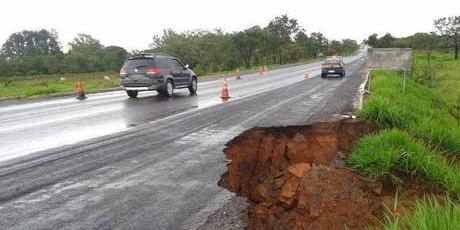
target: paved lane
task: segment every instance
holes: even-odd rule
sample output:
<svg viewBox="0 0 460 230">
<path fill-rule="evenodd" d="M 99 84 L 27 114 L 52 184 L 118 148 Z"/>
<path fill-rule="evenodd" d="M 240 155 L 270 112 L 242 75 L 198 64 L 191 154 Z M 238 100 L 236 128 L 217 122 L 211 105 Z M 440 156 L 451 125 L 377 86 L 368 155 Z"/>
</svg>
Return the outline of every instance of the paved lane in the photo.
<svg viewBox="0 0 460 230">
<path fill-rule="evenodd" d="M 0 161 L 6 160 L 40 151 L 118 132 L 162 118 L 190 110 L 204 108 L 221 103 L 218 97 L 221 86 L 221 80 L 200 83 L 197 96 L 189 96 L 188 90 L 177 90 L 174 98 L 166 98 L 151 92 L 142 92 L 139 99 L 129 99 L 124 92 L 120 91 L 88 95 L 88 99 L 84 101 L 78 101 L 72 98 L 54 100 L 9 106 L 0 108 L 0 119 L 3 123 L 0 127 Z M 265 75 L 253 74 L 243 75 L 241 80 L 229 79 L 229 90 L 233 100 L 237 100 L 248 96 L 289 85 L 302 80 L 304 71 L 308 68 L 313 76 L 319 74 L 320 62 L 288 68 L 270 71 Z M 362 56 L 347 57 L 345 62 L 350 62 Z"/>
<path fill-rule="evenodd" d="M 192 109 L 185 112 L 163 118 L 120 132 L 85 141 L 76 145 L 64 146 L 0 163 L 0 227 L 7 229 L 193 229 L 203 226 L 208 216 L 232 200 L 232 194 L 216 185 L 225 168 L 225 161 L 222 150 L 228 141 L 243 131 L 255 126 L 294 125 L 330 117 L 336 114 L 352 110 L 363 75 L 365 61 L 358 57 L 347 65 L 347 77 L 340 79 L 322 79 L 317 76 L 307 81 L 301 80 L 303 66 L 275 72 L 266 80 L 268 85 L 271 77 L 282 79 L 272 84 L 287 81 L 292 78 L 295 83 L 222 104 L 215 104 L 204 109 Z M 140 103 L 139 111 L 149 107 L 148 100 L 169 105 L 154 96 L 133 101 L 121 99 L 125 104 Z M 189 100 L 196 100 L 195 107 L 200 108 L 203 99 L 184 96 L 179 96 L 167 102 L 187 101 L 183 105 L 190 105 Z M 116 101 L 117 95 L 103 94 L 108 98 L 99 102 L 102 107 L 111 98 Z M 139 122 L 135 117 L 126 123 L 128 110 L 122 118 L 124 125 Z M 237 82 L 231 80 L 230 87 L 233 93 L 238 94 Z M 200 97 L 206 94 L 206 85 L 201 85 Z M 217 90 L 210 86 L 208 95 L 216 95 Z M 110 111 L 106 116 L 114 116 L 113 121 L 120 114 Z M 249 90 L 241 89 L 240 96 Z M 205 84 L 218 86 L 220 82 Z"/>
</svg>

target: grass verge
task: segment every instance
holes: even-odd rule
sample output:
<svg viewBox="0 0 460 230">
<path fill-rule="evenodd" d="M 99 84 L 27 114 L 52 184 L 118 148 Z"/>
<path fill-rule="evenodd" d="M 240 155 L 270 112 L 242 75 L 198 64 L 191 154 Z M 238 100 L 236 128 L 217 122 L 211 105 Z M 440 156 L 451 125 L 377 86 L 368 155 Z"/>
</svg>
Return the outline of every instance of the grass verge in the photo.
<svg viewBox="0 0 460 230">
<path fill-rule="evenodd" d="M 417 181 L 425 181 L 440 186 L 453 196 L 453 201 L 448 197 L 440 205 L 437 200 L 429 199 L 418 201 L 413 212 L 397 218 L 388 218 L 380 228 L 385 229 L 456 229 L 460 224 L 460 206 L 458 202 L 460 195 L 460 169 L 458 163 L 460 155 L 460 117 L 457 112 L 460 105 L 460 60 L 454 60 L 450 54 L 434 53 L 429 60 L 425 54 L 415 53 L 413 59 L 413 69 L 407 80 L 405 94 L 402 89 L 402 74 L 394 71 L 372 71 L 371 95 L 367 100 L 362 109 L 357 115 L 379 125 L 383 129 L 380 133 L 362 138 L 356 145 L 347 163 L 349 167 L 356 169 L 372 179 L 389 180 L 396 184 L 402 183 L 403 179 L 410 178 Z"/>
<path fill-rule="evenodd" d="M 407 92 L 403 95 L 401 88 L 402 82 L 400 73 L 388 71 L 374 71 L 372 83 L 372 95 L 359 113 L 359 116 L 376 123 L 385 128 L 396 128 L 407 131 L 411 135 L 421 140 L 430 147 L 435 149 L 453 154 L 460 154 L 460 129 L 458 126 L 456 117 L 452 116 L 450 112 L 449 102 L 442 99 L 442 95 L 438 94 L 439 89 L 432 88 L 418 83 L 411 79 L 407 80 Z M 452 91 L 451 95 L 460 90 L 460 88 Z"/>
<path fill-rule="evenodd" d="M 11 97 L 16 98 L 21 98 L 60 93 L 71 92 L 75 91 L 75 82 L 77 77 L 81 78 L 84 83 L 85 91 L 89 92 L 104 89 L 119 87 L 119 78 L 117 73 L 85 73 L 83 74 L 66 74 L 46 75 L 42 75 L 23 77 L 13 77 L 8 79 L 8 81 L 0 81 L 0 98 L 7 98 Z"/>
</svg>

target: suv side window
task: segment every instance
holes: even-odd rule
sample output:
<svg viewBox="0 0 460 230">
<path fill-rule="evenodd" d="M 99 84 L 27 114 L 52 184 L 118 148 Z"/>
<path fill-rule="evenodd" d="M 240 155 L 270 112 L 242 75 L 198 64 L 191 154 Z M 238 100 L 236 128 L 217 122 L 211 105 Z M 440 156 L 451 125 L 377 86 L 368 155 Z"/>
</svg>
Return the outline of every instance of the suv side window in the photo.
<svg viewBox="0 0 460 230">
<path fill-rule="evenodd" d="M 172 59 L 170 60 L 175 69 L 175 70 L 179 71 L 183 71 L 185 68 L 181 65 L 183 64 L 179 63 L 176 59 Z"/>
</svg>

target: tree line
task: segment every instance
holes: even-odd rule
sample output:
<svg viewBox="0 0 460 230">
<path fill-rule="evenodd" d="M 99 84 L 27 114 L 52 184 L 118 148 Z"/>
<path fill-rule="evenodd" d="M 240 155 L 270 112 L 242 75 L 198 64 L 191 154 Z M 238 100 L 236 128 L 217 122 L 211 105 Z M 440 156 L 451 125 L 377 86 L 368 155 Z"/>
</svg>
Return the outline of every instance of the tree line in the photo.
<svg viewBox="0 0 460 230">
<path fill-rule="evenodd" d="M 177 57 L 188 64 L 199 74 L 233 70 L 239 67 L 250 68 L 254 66 L 291 63 L 333 54 L 344 55 L 351 54 L 357 50 L 359 46 L 355 40 L 348 39 L 340 40 L 329 40 L 320 32 L 307 33 L 297 20 L 286 15 L 273 18 L 266 27 L 254 26 L 238 32 L 225 32 L 221 29 L 209 30 L 198 30 L 179 32 L 170 29 L 164 30 L 163 34 L 154 36 L 148 50 L 140 51 L 134 50 L 129 52 L 121 47 L 113 46 L 104 46 L 98 40 L 87 34 L 78 34 L 74 40 L 69 43 L 69 52 L 63 52 L 57 32 L 53 30 L 23 31 L 12 34 L 2 46 L 0 52 L 0 76 L 18 76 L 44 74 L 97 72 L 108 71 L 118 71 L 127 57 L 143 52 L 166 53 Z"/>
<path fill-rule="evenodd" d="M 23 31 L 12 34 L 2 46 L 0 52 L 0 76 L 19 76 L 43 74 L 74 73 L 99 72 L 106 71 L 118 71 L 124 60 L 128 56 L 128 52 L 123 48 L 115 46 L 103 46 L 100 42 L 89 35 L 83 34 L 78 34 L 69 44 L 70 50 L 66 53 L 63 52 L 56 31 L 48 31 L 43 29 L 38 31 Z"/>
<path fill-rule="evenodd" d="M 321 56 L 337 54 L 342 55 L 352 54 L 360 47 L 355 40 L 345 39 L 341 41 L 335 40 L 328 40 L 321 32 L 314 32 L 308 35 L 303 27 L 299 25 L 297 20 L 286 15 L 283 15 L 272 19 L 266 27 L 254 26 L 238 32 L 230 33 L 226 33 L 219 29 L 213 31 L 199 30 L 178 33 L 172 30 L 165 30 L 161 36 L 155 36 L 153 42 L 150 46 L 150 51 L 166 53 L 179 57 L 185 62 L 193 66 L 196 71 L 201 72 L 216 72 L 226 70 L 230 70 L 242 66 L 249 68 L 260 65 L 281 64 L 296 62 Z"/>
<path fill-rule="evenodd" d="M 445 51 L 449 51 L 453 52 L 455 59 L 458 59 L 458 55 L 460 43 L 460 16 L 454 16 L 450 17 L 445 17 L 434 20 L 433 24 L 435 31 L 427 33 L 417 33 L 408 37 L 397 38 L 388 33 L 380 37 L 376 34 L 371 35 L 363 42 L 370 46 L 378 48 L 389 48 L 393 47 L 400 48 L 411 48 L 430 52 L 434 50 Z"/>
</svg>

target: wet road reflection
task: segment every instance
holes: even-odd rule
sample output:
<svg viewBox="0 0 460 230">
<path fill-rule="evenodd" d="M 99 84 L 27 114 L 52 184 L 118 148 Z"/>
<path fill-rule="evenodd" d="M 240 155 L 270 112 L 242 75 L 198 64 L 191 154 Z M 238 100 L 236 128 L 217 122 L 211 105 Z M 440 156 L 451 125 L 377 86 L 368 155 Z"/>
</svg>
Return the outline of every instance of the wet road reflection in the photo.
<svg viewBox="0 0 460 230">
<path fill-rule="evenodd" d="M 199 99 L 199 95 L 190 95 L 187 93 L 176 93 L 172 98 L 168 98 L 160 95 L 154 95 L 132 99 L 133 98 L 127 99 L 123 102 L 122 111 L 122 116 L 126 127 L 132 127 L 159 119 L 176 114 L 192 109 L 198 108 Z"/>
<path fill-rule="evenodd" d="M 124 91 L 119 91 L 86 95 L 89 99 L 78 101 L 72 98 L 60 99 L 0 107 L 0 162 L 31 153 L 71 144 L 98 137 L 119 132 L 150 122 L 177 114 L 222 103 L 219 95 L 222 85 L 221 79 L 216 81 L 200 82 L 198 86 L 198 94 L 191 96 L 186 88 L 175 90 L 174 96 L 170 98 L 159 95 L 155 92 L 141 92 L 138 98 L 134 99 L 129 98 Z M 312 78 L 318 77 L 320 70 L 319 62 L 305 65 L 269 71 L 266 75 L 250 74 L 241 76 L 241 81 L 233 78 L 228 79 L 228 85 L 231 98 L 230 101 L 289 85 L 304 80 L 304 72 L 308 68 Z"/>
</svg>

